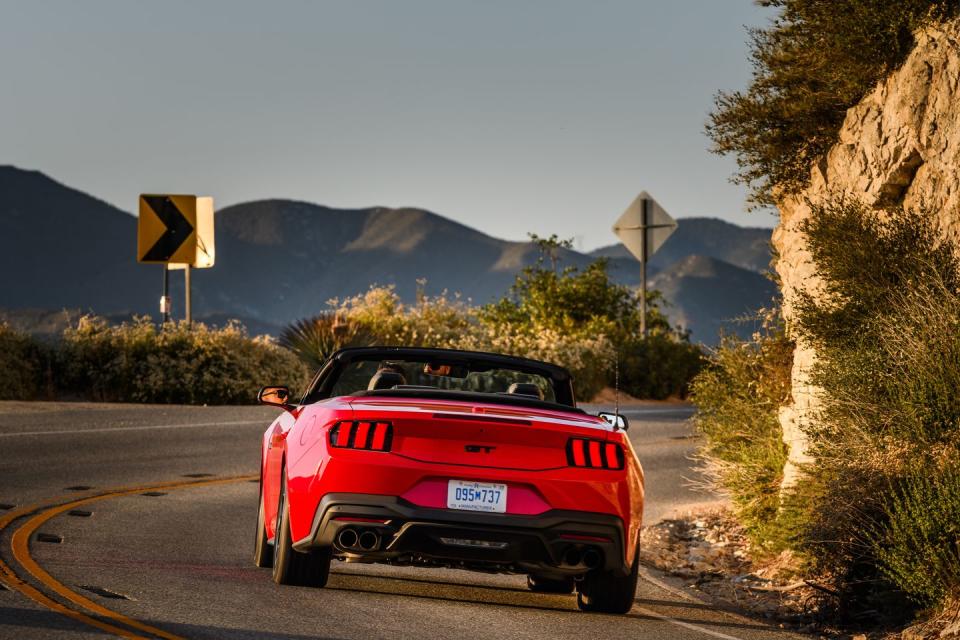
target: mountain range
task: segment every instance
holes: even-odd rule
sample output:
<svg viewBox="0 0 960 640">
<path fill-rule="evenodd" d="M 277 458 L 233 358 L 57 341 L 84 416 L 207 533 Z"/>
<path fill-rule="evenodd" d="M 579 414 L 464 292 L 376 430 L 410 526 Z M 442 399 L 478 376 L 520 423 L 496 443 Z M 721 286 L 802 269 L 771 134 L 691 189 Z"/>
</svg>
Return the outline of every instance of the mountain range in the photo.
<svg viewBox="0 0 960 640">
<path fill-rule="evenodd" d="M 237 317 L 253 332 L 275 333 L 287 322 L 322 311 L 329 299 L 362 293 L 373 284 L 393 284 L 401 298 L 413 300 L 420 279 L 426 279 L 426 293 L 455 292 L 479 305 L 506 293 L 520 269 L 535 262 L 538 253 L 533 243 L 502 240 L 430 212 L 414 208 L 336 209 L 299 201 L 276 199 L 242 203 L 216 211 L 216 267 L 193 271 L 194 316 L 214 323 Z M 38 172 L 0 165 L 0 265 L 8 276 L 0 280 L 0 318 L 38 332 L 83 310 L 118 318 L 136 314 L 156 314 L 162 281 L 162 267 L 135 263 L 136 217 Z M 663 291 L 671 318 L 691 330 L 694 340 L 712 344 L 725 321 L 769 303 L 775 288 L 761 273 L 768 266 L 770 229 L 744 228 L 711 218 L 686 218 L 650 262 L 651 285 Z M 581 267 L 600 257 L 607 257 L 612 278 L 631 287 L 639 284 L 639 264 L 619 244 L 586 254 L 570 250 L 561 253 L 562 264 Z M 182 277 L 175 271 L 171 278 L 175 313 L 182 312 Z M 730 329 L 741 334 L 749 330 L 734 324 Z"/>
</svg>

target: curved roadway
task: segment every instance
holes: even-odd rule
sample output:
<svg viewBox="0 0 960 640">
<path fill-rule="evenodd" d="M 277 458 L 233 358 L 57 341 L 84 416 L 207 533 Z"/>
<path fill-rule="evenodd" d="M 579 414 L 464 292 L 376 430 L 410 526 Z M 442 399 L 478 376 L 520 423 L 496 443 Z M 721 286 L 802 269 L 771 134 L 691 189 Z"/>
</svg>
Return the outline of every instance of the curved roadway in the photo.
<svg viewBox="0 0 960 640">
<path fill-rule="evenodd" d="M 186 407 L 37 403 L 0 403 L 0 638 L 98 638 L 115 636 L 138 638 L 481 638 L 789 638 L 794 634 L 718 610 L 679 591 L 649 569 L 644 571 L 633 610 L 626 617 L 579 613 L 573 597 L 528 593 L 523 578 L 456 571 L 335 563 L 327 589 L 276 587 L 267 571 L 254 568 L 250 561 L 255 508 L 258 437 L 275 412 L 261 407 Z M 631 437 L 646 468 L 648 489 L 647 522 L 712 498 L 689 489 L 686 481 L 695 475 L 688 457 L 695 445 L 688 422 L 690 408 L 676 405 L 645 405 L 626 409 L 632 423 Z"/>
</svg>

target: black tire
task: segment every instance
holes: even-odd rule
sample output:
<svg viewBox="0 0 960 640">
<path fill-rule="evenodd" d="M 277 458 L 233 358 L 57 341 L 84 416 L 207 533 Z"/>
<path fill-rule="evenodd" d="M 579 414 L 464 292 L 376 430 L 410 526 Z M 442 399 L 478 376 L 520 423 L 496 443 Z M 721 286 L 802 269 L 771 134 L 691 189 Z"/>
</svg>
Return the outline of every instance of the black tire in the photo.
<svg viewBox="0 0 960 640">
<path fill-rule="evenodd" d="M 575 586 L 575 582 L 573 578 L 562 578 L 558 579 L 546 578 L 534 575 L 527 575 L 527 586 L 531 591 L 539 593 L 566 594 L 573 592 Z"/>
<path fill-rule="evenodd" d="M 330 569 L 331 553 L 329 549 L 313 551 L 309 553 L 303 553 L 293 550 L 289 524 L 289 507 L 285 498 L 286 490 L 286 475 L 282 472 L 280 497 L 278 504 L 278 521 L 274 547 L 273 570 L 273 581 L 280 585 L 323 587 L 327 583 Z"/>
<path fill-rule="evenodd" d="M 598 570 L 591 571 L 585 575 L 582 581 L 578 583 L 578 606 L 582 611 L 621 614 L 629 612 L 633 605 L 635 597 L 639 571 L 639 551 L 635 556 L 633 565 L 629 574 L 625 576 L 619 576 L 606 571 Z"/>
<path fill-rule="evenodd" d="M 261 485 L 260 497 L 258 501 L 258 508 L 257 527 L 253 560 L 255 565 L 260 568 L 268 568 L 273 566 L 273 547 L 269 542 L 266 532 L 264 511 L 262 489 Z"/>
</svg>

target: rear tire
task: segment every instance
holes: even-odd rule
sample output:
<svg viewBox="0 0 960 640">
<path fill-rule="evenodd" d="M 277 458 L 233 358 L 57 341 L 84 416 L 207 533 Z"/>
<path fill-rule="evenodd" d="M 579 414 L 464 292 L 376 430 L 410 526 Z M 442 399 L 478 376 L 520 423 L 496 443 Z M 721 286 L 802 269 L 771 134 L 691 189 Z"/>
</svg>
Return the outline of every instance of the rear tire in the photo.
<svg viewBox="0 0 960 640">
<path fill-rule="evenodd" d="M 253 561 L 255 565 L 260 568 L 270 568 L 273 564 L 273 546 L 269 544 L 266 532 L 262 490 L 261 487 L 258 509 L 257 528 Z"/>
<path fill-rule="evenodd" d="M 619 576 L 612 573 L 600 570 L 589 571 L 578 585 L 578 606 L 582 611 L 621 614 L 629 612 L 633 605 L 636 592 L 639 570 L 639 552 L 637 552 L 630 573 L 625 576 Z"/>
<path fill-rule="evenodd" d="M 531 591 L 539 593 L 562 594 L 570 594 L 574 589 L 575 583 L 573 578 L 566 578 L 554 579 L 533 575 L 527 575 L 527 586 Z"/>
<path fill-rule="evenodd" d="M 286 497 L 286 475 L 282 473 L 281 488 L 278 506 L 278 520 L 274 547 L 273 570 L 273 579 L 275 583 L 282 585 L 322 587 L 328 582 L 331 558 L 331 549 L 317 550 L 304 554 L 293 549 L 289 523 L 289 507 Z"/>
</svg>

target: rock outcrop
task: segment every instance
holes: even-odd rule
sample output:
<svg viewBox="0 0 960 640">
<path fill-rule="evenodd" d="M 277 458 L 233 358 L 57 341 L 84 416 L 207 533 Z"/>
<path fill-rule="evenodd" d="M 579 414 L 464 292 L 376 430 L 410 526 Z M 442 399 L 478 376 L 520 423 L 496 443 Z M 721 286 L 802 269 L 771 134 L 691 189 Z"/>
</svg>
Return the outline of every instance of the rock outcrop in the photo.
<svg viewBox="0 0 960 640">
<path fill-rule="evenodd" d="M 951 242 L 960 242 L 960 20 L 918 32 L 915 47 L 902 66 L 878 84 L 876 88 L 848 111 L 837 143 L 813 170 L 807 190 L 780 203 L 780 222 L 772 237 L 778 256 L 776 268 L 782 282 L 784 315 L 789 332 L 798 291 L 817 293 L 819 282 L 797 225 L 811 214 L 809 205 L 842 193 L 877 207 L 899 204 L 909 207 L 921 204 L 938 213 L 942 232 Z M 783 484 L 790 485 L 796 478 L 797 466 L 808 459 L 803 424 L 817 407 L 817 390 L 809 384 L 808 374 L 817 354 L 807 345 L 797 344 L 792 375 L 792 403 L 781 409 L 780 418 L 790 457 Z"/>
</svg>

